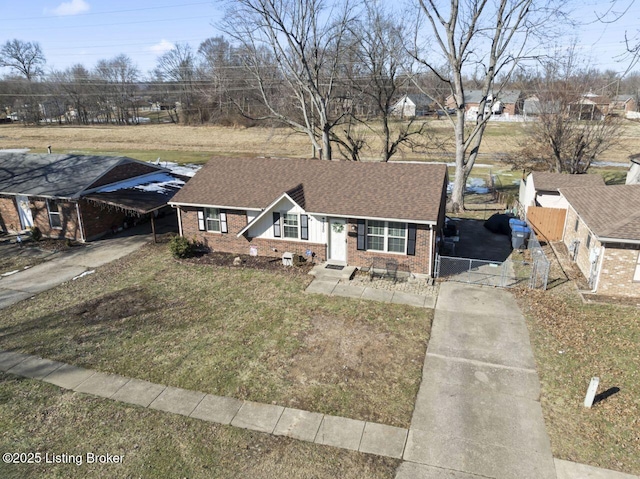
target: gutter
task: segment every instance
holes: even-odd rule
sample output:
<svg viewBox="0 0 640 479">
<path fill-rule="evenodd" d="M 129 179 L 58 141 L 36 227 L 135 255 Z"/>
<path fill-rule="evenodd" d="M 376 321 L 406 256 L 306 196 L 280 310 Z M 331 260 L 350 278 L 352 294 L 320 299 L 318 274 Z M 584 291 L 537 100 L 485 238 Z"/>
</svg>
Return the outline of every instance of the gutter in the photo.
<svg viewBox="0 0 640 479">
<path fill-rule="evenodd" d="M 598 288 L 604 259 L 605 253 L 605 248 L 604 244 L 601 243 L 601 254 L 599 259 L 598 272 L 594 286 L 591 292 L 596 293 Z"/>
</svg>

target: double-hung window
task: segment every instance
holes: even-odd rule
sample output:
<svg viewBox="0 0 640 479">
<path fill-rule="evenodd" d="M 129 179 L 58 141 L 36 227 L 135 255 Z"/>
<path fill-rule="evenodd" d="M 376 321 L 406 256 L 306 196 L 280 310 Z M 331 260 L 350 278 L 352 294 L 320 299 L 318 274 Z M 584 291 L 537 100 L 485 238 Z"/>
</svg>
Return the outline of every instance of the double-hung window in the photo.
<svg viewBox="0 0 640 479">
<path fill-rule="evenodd" d="M 282 213 L 283 225 L 284 238 L 288 238 L 299 239 L 299 226 L 298 215 L 294 213 Z"/>
<path fill-rule="evenodd" d="M 368 220 L 367 225 L 367 249 L 369 250 L 402 253 L 406 253 L 407 235 L 407 227 L 406 223 Z"/>
<path fill-rule="evenodd" d="M 55 201 L 51 200 L 47 200 L 47 206 L 50 224 L 51 228 L 58 229 L 62 229 L 62 224 L 61 215 L 59 210 L 58 205 Z"/>
<path fill-rule="evenodd" d="M 218 209 L 214 208 L 205 208 L 205 219 L 206 231 L 213 232 L 221 232 L 220 213 Z"/>
</svg>

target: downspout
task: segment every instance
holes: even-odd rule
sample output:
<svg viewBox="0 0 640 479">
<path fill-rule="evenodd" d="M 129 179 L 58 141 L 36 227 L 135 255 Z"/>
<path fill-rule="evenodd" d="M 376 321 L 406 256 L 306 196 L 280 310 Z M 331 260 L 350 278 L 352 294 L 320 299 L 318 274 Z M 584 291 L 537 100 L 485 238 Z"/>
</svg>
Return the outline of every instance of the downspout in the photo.
<svg viewBox="0 0 640 479">
<path fill-rule="evenodd" d="M 76 211 L 78 220 L 78 224 L 80 229 L 81 236 L 81 240 L 84 244 L 85 240 L 85 234 L 80 211 L 79 206 L 79 202 L 76 202 Z"/>
<path fill-rule="evenodd" d="M 182 224 L 181 217 L 181 208 L 178 206 L 176 207 L 177 211 L 177 215 L 179 230 L 179 235 L 182 236 L 183 236 Z"/>
<path fill-rule="evenodd" d="M 434 277 L 432 269 L 433 257 L 435 253 L 434 249 L 433 240 L 433 227 L 431 224 L 429 230 L 430 231 L 429 238 L 430 245 L 429 264 L 429 275 L 432 279 Z"/>
<path fill-rule="evenodd" d="M 596 279 L 593 290 L 591 292 L 595 294 L 598 288 L 600 278 L 605 254 L 605 248 L 604 244 L 601 244 L 601 255 L 599 259 L 598 273 L 597 274 Z"/>
</svg>

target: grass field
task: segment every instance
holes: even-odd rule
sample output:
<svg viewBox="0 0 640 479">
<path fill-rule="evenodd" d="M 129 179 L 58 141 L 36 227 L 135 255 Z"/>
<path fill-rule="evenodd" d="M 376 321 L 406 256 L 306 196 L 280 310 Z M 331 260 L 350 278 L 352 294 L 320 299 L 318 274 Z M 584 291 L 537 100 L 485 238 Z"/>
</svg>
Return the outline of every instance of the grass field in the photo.
<svg viewBox="0 0 640 479">
<path fill-rule="evenodd" d="M 101 268 L 93 275 L 61 286 L 0 312 L 0 349 L 21 351 L 77 365 L 187 389 L 406 427 L 409 423 L 421 377 L 421 370 L 430 330 L 432 311 L 382 303 L 306 294 L 304 290 L 313 277 L 306 274 L 287 271 L 278 272 L 176 263 L 170 256 L 165 245 L 147 245 L 140 251 Z"/>
<path fill-rule="evenodd" d="M 0 477 L 8 479 L 27 478 L 203 478 L 245 478 L 268 479 L 292 478 L 311 479 L 361 479 L 393 479 L 399 461 L 252 432 L 242 429 L 208 423 L 193 419 L 66 391 L 49 384 L 0 373 L 0 451 L 6 452 L 80 455 L 84 456 L 89 452 L 100 454 L 123 455 L 122 464 L 6 464 L 0 461 Z"/>
<path fill-rule="evenodd" d="M 519 296 L 519 303 L 527 318 L 542 389 L 541 402 L 554 457 L 634 474 L 640 474 L 640 331 L 640 309 L 616 304 L 584 304 L 577 294 L 574 283 L 558 272 L 559 268 L 554 260 L 549 282 L 549 291 L 528 290 Z M 588 409 L 582 405 L 590 379 L 595 376 L 600 378 L 599 393 L 614 393 Z"/>
<path fill-rule="evenodd" d="M 306 135 L 294 134 L 287 128 L 196 126 L 182 126 L 170 124 L 156 124 L 132 126 L 55 126 L 27 127 L 17 124 L 0 125 L 0 148 L 29 148 L 36 152 L 44 152 L 50 144 L 55 153 L 79 152 L 99 154 L 122 154 L 141 159 L 157 159 L 184 162 L 202 162 L 211 156 L 234 156 L 311 157 L 311 146 Z M 517 153 L 526 140 L 523 123 L 490 122 L 486 131 L 478 163 L 501 166 L 500 155 Z M 444 120 L 428 120 L 436 142 L 446 144 L 445 150 L 435 149 L 403 150 L 394 159 L 399 160 L 429 160 L 452 161 L 453 146 L 452 131 L 448 122 Z M 618 162 L 627 165 L 629 155 L 640 151 L 640 123 L 627 121 L 619 146 L 606 153 L 600 160 Z M 372 147 L 364 151 L 363 156 L 370 159 L 376 159 L 381 144 L 370 130 L 363 128 L 362 135 L 371 140 Z"/>
</svg>

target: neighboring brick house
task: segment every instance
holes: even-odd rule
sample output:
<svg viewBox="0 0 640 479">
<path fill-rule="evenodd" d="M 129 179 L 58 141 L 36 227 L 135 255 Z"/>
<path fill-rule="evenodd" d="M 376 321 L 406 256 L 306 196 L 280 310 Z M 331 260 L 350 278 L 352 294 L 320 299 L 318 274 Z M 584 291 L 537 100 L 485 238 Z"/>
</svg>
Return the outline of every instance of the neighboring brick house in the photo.
<svg viewBox="0 0 640 479">
<path fill-rule="evenodd" d="M 197 240 L 213 251 L 281 257 L 284 252 L 315 257 L 318 261 L 367 267 L 375 256 L 393 259 L 416 274 L 433 275 L 437 236 L 443 225 L 448 177 L 445 165 L 410 163 L 357 162 L 292 159 L 264 159 L 214 158 L 209 161 L 169 203 L 177 208 L 180 232 L 184 237 Z"/>
<path fill-rule="evenodd" d="M 609 186 L 560 189 L 568 204 L 568 209 L 563 240 L 575 262 L 587 279 L 594 292 L 604 295 L 640 297 L 640 208 L 640 187 L 636 185 L 615 185 Z"/>
<path fill-rule="evenodd" d="M 14 153 L 0 153 L 0 232 L 19 233 L 36 226 L 45 237 L 72 239 L 78 241 L 89 241 L 137 221 L 141 216 L 148 215 L 166 206 L 167 202 L 186 180 L 173 174 L 167 170 L 155 165 L 124 157 Z"/>
<path fill-rule="evenodd" d="M 512 116 L 521 114 L 524 99 L 520 90 L 503 90 L 498 95 L 488 94 L 485 106 L 485 114 Z M 484 95 L 481 90 L 469 90 L 464 93 L 464 104 L 467 117 L 475 119 L 478 115 L 479 111 L 479 107 Z M 445 101 L 446 107 L 450 109 L 456 109 L 457 107 L 454 95 L 449 95 Z"/>
</svg>

